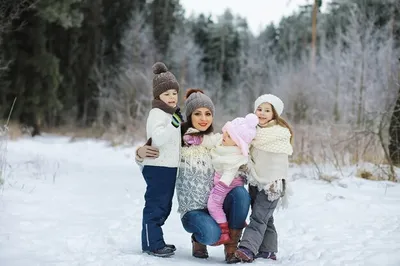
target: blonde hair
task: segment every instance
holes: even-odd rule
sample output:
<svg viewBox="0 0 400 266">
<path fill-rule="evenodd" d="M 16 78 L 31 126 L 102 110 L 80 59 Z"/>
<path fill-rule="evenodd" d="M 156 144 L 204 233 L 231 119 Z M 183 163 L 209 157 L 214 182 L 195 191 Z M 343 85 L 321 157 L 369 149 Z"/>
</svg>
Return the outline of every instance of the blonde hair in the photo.
<svg viewBox="0 0 400 266">
<path fill-rule="evenodd" d="M 277 113 L 273 105 L 271 103 L 273 115 L 273 119 L 275 119 L 278 125 L 279 125 L 288 129 L 291 135 L 290 140 L 290 142 L 293 146 L 293 140 L 294 134 L 292 129 L 288 122 L 280 116 Z"/>
</svg>

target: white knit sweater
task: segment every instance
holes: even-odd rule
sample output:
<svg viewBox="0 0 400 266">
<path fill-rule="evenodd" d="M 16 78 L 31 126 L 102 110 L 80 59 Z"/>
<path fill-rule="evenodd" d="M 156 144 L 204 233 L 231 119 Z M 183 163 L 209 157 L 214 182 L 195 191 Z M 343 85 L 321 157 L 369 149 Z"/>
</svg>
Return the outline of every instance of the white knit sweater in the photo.
<svg viewBox="0 0 400 266">
<path fill-rule="evenodd" d="M 176 128 L 171 124 L 172 119 L 172 115 L 163 111 L 163 110 L 157 108 L 152 108 L 149 114 L 147 121 L 146 128 L 147 138 L 152 138 L 152 146 L 159 148 L 159 157 L 155 159 L 149 159 L 145 158 L 143 161 L 143 165 L 161 166 L 168 167 L 179 167 L 180 157 L 181 136 L 180 127 Z"/>
<path fill-rule="evenodd" d="M 264 190 L 268 196 L 268 200 L 272 201 L 278 199 L 283 195 L 284 189 L 282 180 L 287 178 L 289 165 L 288 158 L 293 152 L 292 146 L 290 140 L 291 135 L 288 129 L 279 125 L 277 125 L 275 121 L 271 121 L 265 128 L 257 127 L 257 134 L 251 145 L 250 151 L 252 160 L 249 164 L 250 173 L 247 179 L 250 184 L 258 187 L 259 191 Z"/>
</svg>

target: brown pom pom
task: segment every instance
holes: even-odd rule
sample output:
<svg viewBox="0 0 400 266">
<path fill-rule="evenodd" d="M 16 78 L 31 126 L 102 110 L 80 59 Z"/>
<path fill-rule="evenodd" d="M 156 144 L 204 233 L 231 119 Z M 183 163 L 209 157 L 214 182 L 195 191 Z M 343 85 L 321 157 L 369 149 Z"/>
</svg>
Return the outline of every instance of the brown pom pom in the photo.
<svg viewBox="0 0 400 266">
<path fill-rule="evenodd" d="M 164 63 L 160 62 L 156 62 L 152 67 L 153 71 L 154 74 L 158 74 L 163 73 L 168 71 L 168 69 Z"/>
<path fill-rule="evenodd" d="M 203 94 L 204 94 L 203 90 L 199 89 L 195 89 L 191 88 L 187 90 L 185 98 L 186 99 L 193 93 L 199 92 Z"/>
</svg>

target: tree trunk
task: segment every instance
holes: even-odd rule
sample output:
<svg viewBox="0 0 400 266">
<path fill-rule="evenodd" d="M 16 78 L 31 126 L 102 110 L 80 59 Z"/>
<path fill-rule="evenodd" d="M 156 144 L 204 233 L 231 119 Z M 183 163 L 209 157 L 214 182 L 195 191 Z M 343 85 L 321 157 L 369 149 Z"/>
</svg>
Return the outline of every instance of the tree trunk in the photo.
<svg viewBox="0 0 400 266">
<path fill-rule="evenodd" d="M 365 65 L 364 58 L 364 54 L 363 52 L 361 66 L 360 81 L 358 105 L 357 118 L 357 124 L 360 128 L 363 121 L 363 117 L 362 119 L 363 113 L 363 97 L 365 88 L 364 83 L 364 71 Z"/>
<path fill-rule="evenodd" d="M 313 73 L 315 69 L 316 51 L 317 31 L 317 22 L 318 4 L 318 0 L 314 0 L 312 15 L 312 34 L 311 53 L 311 70 Z"/>
</svg>

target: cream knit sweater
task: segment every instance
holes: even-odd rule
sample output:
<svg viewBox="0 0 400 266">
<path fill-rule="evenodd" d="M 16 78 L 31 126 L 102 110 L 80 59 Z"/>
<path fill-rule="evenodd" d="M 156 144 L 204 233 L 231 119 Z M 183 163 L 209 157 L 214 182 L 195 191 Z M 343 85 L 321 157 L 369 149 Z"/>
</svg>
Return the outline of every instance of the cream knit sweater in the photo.
<svg viewBox="0 0 400 266">
<path fill-rule="evenodd" d="M 251 145 L 250 151 L 252 160 L 249 162 L 250 173 L 247 180 L 249 184 L 257 187 L 260 191 L 264 190 L 268 196 L 269 201 L 273 201 L 278 199 L 285 193 L 283 180 L 287 179 L 289 163 L 287 157 L 293 153 L 293 149 L 290 140 L 291 135 L 289 130 L 286 128 L 276 124 L 275 119 L 274 121 L 269 122 L 266 127 L 257 127 L 257 134 Z"/>
</svg>

